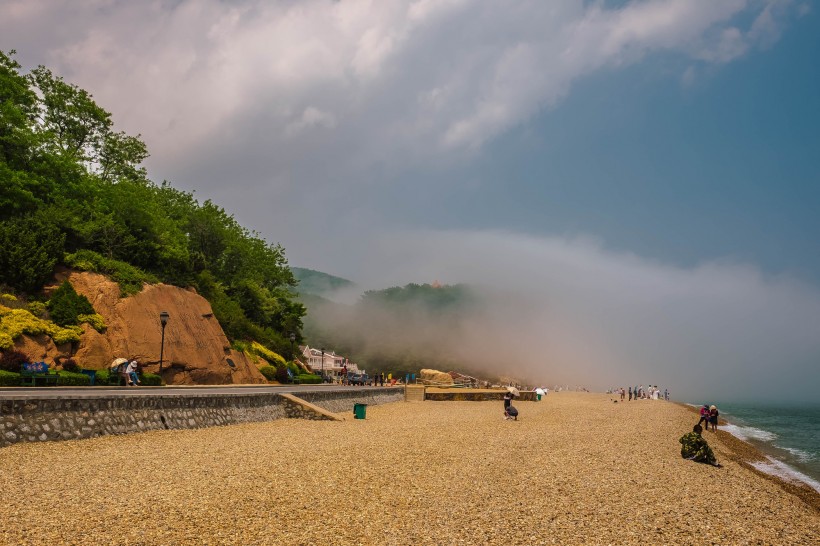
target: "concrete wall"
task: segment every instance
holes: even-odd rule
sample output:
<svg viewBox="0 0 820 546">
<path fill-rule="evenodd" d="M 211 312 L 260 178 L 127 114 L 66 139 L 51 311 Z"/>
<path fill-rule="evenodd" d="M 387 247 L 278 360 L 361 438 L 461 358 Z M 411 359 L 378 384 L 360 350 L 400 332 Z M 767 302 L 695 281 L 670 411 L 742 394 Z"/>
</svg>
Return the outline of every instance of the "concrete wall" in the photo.
<svg viewBox="0 0 820 546">
<path fill-rule="evenodd" d="M 22 442 L 69 440 L 163 429 L 190 429 L 250 422 L 258 422 L 286 418 L 319 419 L 323 420 L 333 418 L 321 412 L 312 411 L 309 404 L 301 404 L 275 393 L 259 394 L 171 395 L 117 397 L 113 396 L 49 399 L 32 397 L 25 399 L 0 401 L 0 447 Z M 299 393 L 294 395 L 330 412 L 352 411 L 355 402 L 375 405 L 404 400 L 404 390 L 398 388 L 369 390 L 365 392 L 327 392 Z"/>
</svg>

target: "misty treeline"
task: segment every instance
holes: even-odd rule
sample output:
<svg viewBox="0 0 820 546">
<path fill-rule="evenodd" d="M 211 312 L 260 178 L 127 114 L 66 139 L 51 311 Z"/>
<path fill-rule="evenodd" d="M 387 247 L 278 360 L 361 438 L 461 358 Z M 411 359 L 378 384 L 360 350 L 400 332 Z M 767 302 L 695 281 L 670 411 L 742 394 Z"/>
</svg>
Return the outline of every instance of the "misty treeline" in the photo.
<svg viewBox="0 0 820 546">
<path fill-rule="evenodd" d="M 314 294 L 305 294 L 300 297 L 310 310 L 305 320 L 305 335 L 319 345 L 324 346 L 352 359 L 369 373 L 390 372 L 399 377 L 409 373 L 416 373 L 423 368 L 433 368 L 445 371 L 457 370 L 463 373 L 472 372 L 470 363 L 461 358 L 458 344 L 464 339 L 463 330 L 470 315 L 481 312 L 484 303 L 475 290 L 464 284 L 440 286 L 409 284 L 405 286 L 365 292 L 354 305 L 338 303 Z"/>
<path fill-rule="evenodd" d="M 154 184 L 140 165 L 149 154 L 140 137 L 115 131 L 110 114 L 95 103 L 90 93 L 66 82 L 41 65 L 25 75 L 12 52 L 0 54 L 0 285 L 35 299 L 60 264 L 106 273 L 119 282 L 124 293 L 139 291 L 143 282 L 159 281 L 180 286 L 193 286 L 210 301 L 216 316 L 231 340 L 256 340 L 285 355 L 290 351 L 289 333 L 300 335 L 305 308 L 295 300 L 291 290 L 296 284 L 280 245 L 267 243 L 263 238 L 239 225 L 233 217 L 208 200 L 200 204 L 191 194 L 174 189 L 166 182 Z"/>
</svg>

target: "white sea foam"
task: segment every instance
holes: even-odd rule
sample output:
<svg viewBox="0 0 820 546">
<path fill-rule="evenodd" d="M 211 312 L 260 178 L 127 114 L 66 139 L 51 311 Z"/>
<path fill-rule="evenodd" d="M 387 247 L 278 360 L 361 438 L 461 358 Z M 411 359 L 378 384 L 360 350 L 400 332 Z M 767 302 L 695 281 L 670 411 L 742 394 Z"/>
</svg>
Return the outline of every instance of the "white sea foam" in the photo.
<svg viewBox="0 0 820 546">
<path fill-rule="evenodd" d="M 757 462 L 751 463 L 756 469 L 784 480 L 790 483 L 801 483 L 806 485 L 820 493 L 820 482 L 817 481 L 782 462 L 771 457 L 767 457 L 767 461 L 763 462 Z"/>
<path fill-rule="evenodd" d="M 742 440 L 748 440 L 752 439 L 765 442 L 771 442 L 778 438 L 777 434 L 768 431 L 748 426 L 743 426 L 732 424 L 727 424 L 722 427 L 722 429 Z"/>
<path fill-rule="evenodd" d="M 815 454 L 796 448 L 782 446 L 775 444 L 775 446 L 788 452 L 792 454 L 798 461 L 802 463 L 806 463 L 814 460 L 817 458 Z"/>
</svg>

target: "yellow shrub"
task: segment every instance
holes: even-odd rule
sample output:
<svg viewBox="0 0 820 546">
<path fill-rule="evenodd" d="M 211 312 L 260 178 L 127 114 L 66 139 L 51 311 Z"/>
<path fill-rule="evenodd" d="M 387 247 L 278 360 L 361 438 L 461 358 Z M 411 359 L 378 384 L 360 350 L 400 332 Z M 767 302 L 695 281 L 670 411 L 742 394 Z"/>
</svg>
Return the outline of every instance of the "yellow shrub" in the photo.
<svg viewBox="0 0 820 546">
<path fill-rule="evenodd" d="M 13 347 L 13 340 L 10 335 L 4 332 L 0 331 L 0 350 L 5 350 Z"/>
<path fill-rule="evenodd" d="M 2 345 L 8 344 L 7 339 L 12 341 L 24 334 L 33 336 L 43 334 L 51 336 L 56 344 L 79 341 L 83 329 L 78 326 L 70 326 L 64 329 L 50 321 L 44 320 L 36 317 L 27 310 L 19 309 L 10 310 L 4 307 L 0 314 L 0 348 L 9 348 Z"/>
<path fill-rule="evenodd" d="M 75 342 L 79 341 L 82 334 L 82 328 L 78 326 L 69 326 L 65 328 L 59 328 L 51 335 L 54 342 L 57 345 L 70 342 Z"/>
<path fill-rule="evenodd" d="M 24 334 L 35 335 L 50 333 L 52 323 L 38 318 L 31 314 L 29 311 L 21 309 L 14 309 L 3 316 L 0 322 L 0 329 L 15 339 Z"/>
<path fill-rule="evenodd" d="M 91 326 L 98 332 L 103 332 L 106 328 L 106 324 L 104 319 L 101 315 L 97 314 L 80 314 L 77 318 L 80 323 L 87 323 Z"/>
<path fill-rule="evenodd" d="M 3 293 L 5 294 L 0 294 L 0 300 L 13 301 L 17 301 L 17 297 L 12 294 L 11 294 Z"/>
<path fill-rule="evenodd" d="M 275 352 L 265 347 L 258 342 L 254 341 L 251 346 L 252 352 L 258 355 L 267 360 L 271 363 L 278 363 L 285 364 L 285 360 L 282 356 Z"/>
<path fill-rule="evenodd" d="M 28 303 L 27 307 L 28 311 L 32 313 L 35 317 L 42 318 L 46 311 L 46 306 L 43 302 L 35 301 Z"/>
</svg>

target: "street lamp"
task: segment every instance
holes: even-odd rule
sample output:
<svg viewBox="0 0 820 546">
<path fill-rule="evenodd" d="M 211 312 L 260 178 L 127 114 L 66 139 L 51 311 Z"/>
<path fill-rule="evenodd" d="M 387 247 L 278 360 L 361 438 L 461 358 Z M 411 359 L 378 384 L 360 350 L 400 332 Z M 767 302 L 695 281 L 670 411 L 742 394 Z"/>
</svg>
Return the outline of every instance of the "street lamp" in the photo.
<svg viewBox="0 0 820 546">
<path fill-rule="evenodd" d="M 321 348 L 321 371 L 322 379 L 323 383 L 325 379 L 324 372 L 324 360 L 325 348 Z"/>
<path fill-rule="evenodd" d="M 162 372 L 164 350 L 164 344 L 165 330 L 170 314 L 166 311 L 162 311 L 159 316 L 160 318 L 162 332 L 161 341 L 161 347 L 159 369 L 159 373 L 161 376 Z"/>
<path fill-rule="evenodd" d="M 291 344 L 291 349 L 292 353 L 291 358 L 295 360 L 295 354 L 294 343 L 296 339 L 296 335 L 292 332 L 289 337 Z"/>
</svg>

